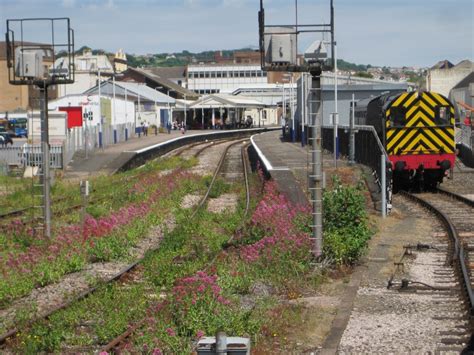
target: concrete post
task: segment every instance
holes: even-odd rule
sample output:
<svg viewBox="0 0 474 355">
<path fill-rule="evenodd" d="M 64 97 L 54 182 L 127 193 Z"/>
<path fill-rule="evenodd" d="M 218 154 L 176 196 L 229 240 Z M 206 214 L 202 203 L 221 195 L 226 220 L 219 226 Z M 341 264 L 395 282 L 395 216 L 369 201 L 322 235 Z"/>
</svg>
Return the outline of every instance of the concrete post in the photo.
<svg viewBox="0 0 474 355">
<path fill-rule="evenodd" d="M 227 354 L 227 338 L 225 333 L 223 332 L 217 332 L 216 337 L 216 353 L 217 355 L 222 354 L 222 355 Z"/>
<path fill-rule="evenodd" d="M 40 114 L 41 120 L 41 131 L 42 165 L 42 170 L 41 181 L 43 197 L 43 208 L 44 226 L 43 235 L 48 238 L 51 237 L 51 211 L 50 188 L 50 158 L 49 133 L 48 110 L 48 90 L 46 84 L 40 88 L 41 102 L 41 110 Z"/>
</svg>

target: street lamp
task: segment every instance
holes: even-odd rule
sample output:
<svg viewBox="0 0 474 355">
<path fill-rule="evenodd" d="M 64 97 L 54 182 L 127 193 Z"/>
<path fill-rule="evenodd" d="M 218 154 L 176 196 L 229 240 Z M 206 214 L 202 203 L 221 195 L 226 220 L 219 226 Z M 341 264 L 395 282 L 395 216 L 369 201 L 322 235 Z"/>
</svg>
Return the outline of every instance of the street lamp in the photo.
<svg viewBox="0 0 474 355">
<path fill-rule="evenodd" d="M 159 125 L 158 122 L 158 116 L 157 101 L 157 97 L 155 97 L 155 118 L 157 127 Z M 157 90 L 163 88 L 161 87 L 154 87 L 155 91 L 159 92 L 159 90 Z"/>
<path fill-rule="evenodd" d="M 203 104 L 204 100 L 204 95 L 202 95 L 201 98 L 201 107 L 202 123 L 202 128 L 204 131 L 204 108 Z"/>
<path fill-rule="evenodd" d="M 170 103 L 168 102 L 168 123 L 171 127 L 172 119 L 172 108 Z M 170 89 L 167 89 L 167 93 L 168 97 L 172 97 L 170 95 L 170 91 L 174 91 Z"/>
<path fill-rule="evenodd" d="M 99 103 L 98 101 L 99 117 L 99 146 L 103 149 L 105 148 L 103 132 L 103 118 L 102 114 L 101 95 L 101 84 L 102 82 L 101 71 L 106 70 L 106 71 L 110 69 L 109 67 L 100 67 L 99 65 L 98 58 L 96 57 L 94 58 L 89 58 L 94 61 L 95 61 L 96 65 L 97 72 L 98 88 L 98 95 Z M 115 95 L 115 76 L 113 76 L 113 95 Z M 92 64 L 89 71 L 93 74 L 92 68 Z M 114 103 L 115 101 L 115 96 L 114 98 Z M 115 121 L 115 116 L 114 119 Z"/>
<path fill-rule="evenodd" d="M 186 98 L 186 94 L 184 94 L 184 129 L 186 132 L 187 124 L 187 113 Z"/>
<path fill-rule="evenodd" d="M 337 61 L 337 44 L 338 43 L 334 42 L 334 59 L 335 57 L 334 66 L 334 77 L 335 83 L 334 88 L 335 110 L 333 115 L 334 137 L 334 144 L 333 148 L 334 152 L 334 165 L 337 169 L 337 161 L 339 153 L 339 148 L 338 125 L 338 84 Z"/>
</svg>

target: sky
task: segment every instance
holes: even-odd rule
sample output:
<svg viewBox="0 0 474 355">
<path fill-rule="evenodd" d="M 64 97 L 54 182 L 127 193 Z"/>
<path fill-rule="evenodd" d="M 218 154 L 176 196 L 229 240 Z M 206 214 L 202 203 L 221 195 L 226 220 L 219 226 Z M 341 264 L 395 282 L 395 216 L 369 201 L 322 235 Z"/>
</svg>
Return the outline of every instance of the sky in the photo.
<svg viewBox="0 0 474 355">
<path fill-rule="evenodd" d="M 258 45 L 258 26 L 257 15 L 260 5 L 258 0 L 0 0 L 0 31 L 6 33 L 6 19 L 68 17 L 75 34 L 75 49 L 85 45 L 93 48 L 114 52 L 121 48 L 126 52 L 136 54 L 180 52 L 185 49 L 194 52 L 221 49 L 234 49 Z M 474 0 L 334 0 L 335 14 L 335 39 L 337 43 L 337 57 L 354 63 L 384 66 L 431 66 L 440 60 L 448 59 L 455 64 L 464 59 L 474 60 Z M 275 25 L 294 24 L 296 20 L 295 0 L 263 0 L 266 23 Z M 298 24 L 317 24 L 329 22 L 329 0 L 298 0 Z M 50 38 L 51 32 L 49 25 L 33 26 L 31 22 L 24 28 L 24 39 L 34 41 Z M 314 40 L 321 39 L 321 35 L 313 33 L 300 36 L 301 51 Z M 56 38 L 64 37 L 66 27 L 60 22 L 56 28 Z M 19 38 L 18 25 L 14 37 Z"/>
</svg>

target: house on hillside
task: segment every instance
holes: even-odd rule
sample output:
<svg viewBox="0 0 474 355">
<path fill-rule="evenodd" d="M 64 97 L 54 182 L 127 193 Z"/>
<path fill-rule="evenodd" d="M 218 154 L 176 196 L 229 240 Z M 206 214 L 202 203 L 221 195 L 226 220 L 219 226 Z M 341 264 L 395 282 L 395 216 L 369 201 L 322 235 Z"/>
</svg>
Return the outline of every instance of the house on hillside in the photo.
<svg viewBox="0 0 474 355">
<path fill-rule="evenodd" d="M 82 94 L 87 90 L 97 85 L 98 81 L 105 81 L 113 75 L 114 75 L 114 67 L 107 56 L 104 54 L 93 55 L 91 50 L 87 49 L 80 55 L 76 55 L 74 59 L 75 71 L 75 82 L 72 84 L 62 85 L 58 85 L 58 95 L 59 97 L 76 94 Z M 67 56 L 56 59 L 55 67 L 65 67 L 69 64 Z"/>
</svg>

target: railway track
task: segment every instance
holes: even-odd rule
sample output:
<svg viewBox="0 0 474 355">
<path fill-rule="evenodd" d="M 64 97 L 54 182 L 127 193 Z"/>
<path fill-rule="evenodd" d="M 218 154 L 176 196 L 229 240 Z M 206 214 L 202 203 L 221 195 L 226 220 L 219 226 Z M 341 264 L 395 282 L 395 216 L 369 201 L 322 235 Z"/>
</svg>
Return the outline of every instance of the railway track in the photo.
<svg viewBox="0 0 474 355">
<path fill-rule="evenodd" d="M 203 206 L 207 200 L 216 180 L 219 176 L 223 177 L 230 182 L 235 182 L 239 177 L 243 177 L 246 193 L 246 206 L 243 217 L 247 216 L 250 202 L 250 196 L 248 176 L 249 167 L 250 167 L 246 150 L 247 145 L 240 146 L 244 140 L 239 140 L 236 142 L 232 143 L 226 147 L 220 158 L 218 165 L 215 170 L 210 185 L 190 218 L 194 218 L 198 212 Z M 105 346 L 100 350 L 107 352 L 120 353 L 123 343 L 141 327 L 148 321 L 144 318 L 131 326 L 123 333 L 113 339 Z M 219 255 L 217 253 L 212 259 L 204 270 L 207 271 L 213 264 Z M 234 172 L 239 164 L 242 171 L 241 174 Z M 226 243 L 228 244 L 233 240 L 234 236 L 233 234 Z M 241 228 L 245 221 L 243 219 L 237 230 Z"/>
<path fill-rule="evenodd" d="M 180 156 L 184 154 L 189 151 L 192 151 L 192 156 L 197 157 L 206 149 L 212 146 L 215 142 L 198 142 L 177 149 L 171 152 L 173 156 Z M 2 224 L 8 222 L 12 218 L 25 216 L 29 211 L 31 211 L 36 207 L 30 206 L 13 210 L 0 214 L 0 229 L 2 226 Z M 63 215 L 67 212 L 80 209 L 84 205 L 80 204 L 75 204 L 70 206 L 64 207 L 57 211 L 53 211 L 53 215 L 58 216 Z M 100 202 L 111 197 L 109 196 L 105 196 L 99 199 L 93 199 L 88 201 L 88 205 L 92 205 L 95 203 Z M 140 173 L 124 178 L 124 181 L 129 181 L 137 178 L 144 174 L 143 172 L 138 172 Z M 54 209 L 54 204 L 64 201 L 68 198 L 64 197 L 61 197 L 52 201 L 53 207 Z M 217 143 L 222 144 L 223 140 Z M 195 147 L 199 147 L 197 151 Z"/>
<path fill-rule="evenodd" d="M 181 147 L 170 152 L 170 156 L 179 156 L 186 155 L 186 153 L 190 152 L 189 156 L 197 157 L 208 148 L 215 145 L 222 144 L 229 140 L 221 139 L 223 140 L 215 140 L 207 142 L 200 142 L 194 143 Z M 36 207 L 30 206 L 21 208 L 1 213 L 0 216 L 0 227 L 3 222 L 15 217 L 20 217 L 24 215 Z M 82 204 L 75 204 L 61 209 L 60 211 L 56 211 L 56 214 L 63 214 L 67 212 L 72 210 L 76 210 L 82 207 Z M 138 174 L 132 175 L 124 178 L 124 181 L 128 181 L 138 177 L 144 174 L 143 172 L 139 172 Z M 60 197 L 52 201 L 53 205 L 66 200 L 66 197 Z M 88 204 L 94 204 L 95 201 L 99 202 L 104 199 L 108 198 L 108 195 L 98 200 L 92 200 L 88 201 Z"/>
<path fill-rule="evenodd" d="M 439 244 L 435 247 L 428 245 L 407 246 L 405 255 L 410 254 L 414 250 L 418 251 L 432 249 L 431 253 L 441 261 L 440 255 L 444 255 L 444 262 L 437 263 L 433 271 L 434 275 L 432 284 L 415 280 L 402 279 L 398 284 L 393 282 L 393 276 L 389 282 L 389 287 L 400 287 L 400 290 L 421 290 L 430 294 L 434 294 L 439 297 L 439 301 L 435 306 L 440 308 L 440 319 L 452 321 L 453 329 L 445 329 L 440 333 L 441 340 L 436 351 L 442 352 L 457 351 L 470 347 L 470 351 L 474 351 L 472 333 L 474 329 L 474 295 L 473 291 L 474 275 L 474 201 L 452 192 L 446 190 L 438 189 L 436 193 L 424 193 L 415 195 L 405 192 L 400 193 L 405 197 L 426 209 L 438 220 L 440 226 L 436 235 L 439 239 Z M 402 261 L 398 265 L 403 265 Z"/>
<path fill-rule="evenodd" d="M 128 265 L 120 271 L 96 287 L 91 288 L 68 301 L 58 305 L 46 313 L 32 319 L 24 324 L 21 328 L 26 328 L 38 321 L 42 319 L 47 319 L 57 312 L 61 310 L 65 309 L 89 296 L 105 285 L 112 283 L 118 280 L 135 279 L 130 275 L 136 272 L 138 266 L 144 261 L 145 256 Z M 249 168 L 248 157 L 243 147 L 237 146 L 244 141 L 241 139 L 229 144 L 222 155 L 206 193 L 192 215 L 194 217 L 206 201 L 217 177 L 229 174 L 222 170 L 229 150 L 235 161 L 235 151 L 238 150 L 241 156 L 243 173 L 242 174 L 246 189 L 246 206 L 245 215 L 247 215 L 250 198 L 248 180 L 248 170 Z M 197 157 L 207 149 L 216 145 L 214 142 L 194 144 L 180 150 L 178 156 L 187 151 L 192 151 L 192 156 Z M 8 348 L 7 344 L 14 338 L 19 331 L 21 331 L 20 327 L 15 327 L 0 336 L 0 349 L 4 349 Z M 136 325 L 129 328 L 126 333 L 115 339 L 106 346 L 106 349 L 113 349 L 118 347 L 129 335 L 133 333 L 133 330 L 139 327 L 141 323 L 139 321 Z M 228 143 L 228 140 L 221 140 L 217 144 Z M 227 166 L 235 170 L 235 163 Z"/>
</svg>

